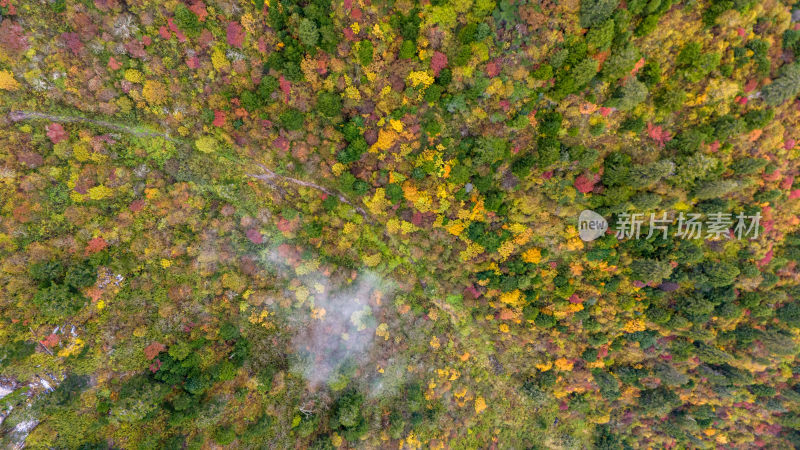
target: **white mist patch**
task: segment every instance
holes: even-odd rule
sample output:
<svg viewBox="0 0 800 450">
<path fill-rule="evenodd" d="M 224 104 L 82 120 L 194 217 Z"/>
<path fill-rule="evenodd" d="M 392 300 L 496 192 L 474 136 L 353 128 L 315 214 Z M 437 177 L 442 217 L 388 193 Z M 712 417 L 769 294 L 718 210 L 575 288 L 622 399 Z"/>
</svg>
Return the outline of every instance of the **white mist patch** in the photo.
<svg viewBox="0 0 800 450">
<path fill-rule="evenodd" d="M 14 390 L 9 387 L 4 386 L 0 385 L 0 399 L 4 398 L 6 396 L 14 391 Z"/>
<path fill-rule="evenodd" d="M 336 391 L 358 372 L 375 339 L 376 317 L 387 301 L 394 289 L 392 284 L 373 271 L 353 273 L 356 277 L 334 282 L 332 276 L 319 270 L 308 271 L 303 269 L 303 275 L 297 275 L 290 264 L 276 252 L 272 250 L 267 258 L 261 257 L 273 263 L 291 279 L 299 279 L 302 285 L 294 289 L 295 296 L 301 292 L 288 319 L 292 325 L 294 334 L 292 345 L 295 357 L 291 370 L 305 377 L 312 390 L 326 383 Z"/>
</svg>

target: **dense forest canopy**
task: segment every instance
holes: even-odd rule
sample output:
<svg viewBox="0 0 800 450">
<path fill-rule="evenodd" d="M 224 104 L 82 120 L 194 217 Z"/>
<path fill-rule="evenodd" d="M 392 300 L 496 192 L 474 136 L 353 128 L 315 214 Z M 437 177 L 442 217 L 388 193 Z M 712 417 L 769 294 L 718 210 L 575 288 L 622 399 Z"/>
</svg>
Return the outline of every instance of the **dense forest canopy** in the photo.
<svg viewBox="0 0 800 450">
<path fill-rule="evenodd" d="M 789 448 L 800 445 L 800 58 L 800 4 L 775 0 L 343 0 L 166 0 L 0 0 L 0 445 L 4 448 L 130 449 L 237 448 Z M 586 209 L 608 223 L 595 240 L 583 239 L 578 217 Z M 640 229 L 616 234 L 616 226 L 641 217 Z M 694 236 L 686 228 L 690 218 L 706 221 Z"/>
</svg>

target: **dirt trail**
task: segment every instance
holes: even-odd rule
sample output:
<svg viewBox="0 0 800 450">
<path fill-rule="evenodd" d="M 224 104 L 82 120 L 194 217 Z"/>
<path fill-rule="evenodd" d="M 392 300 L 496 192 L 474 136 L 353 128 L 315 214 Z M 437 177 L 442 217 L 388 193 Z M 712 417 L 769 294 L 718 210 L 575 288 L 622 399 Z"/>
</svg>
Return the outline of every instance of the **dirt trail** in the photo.
<svg viewBox="0 0 800 450">
<path fill-rule="evenodd" d="M 12 122 L 16 122 L 33 119 L 44 119 L 60 123 L 71 123 L 78 122 L 89 123 L 112 129 L 139 137 L 160 137 L 168 140 L 172 142 L 181 143 L 179 139 L 171 138 L 170 134 L 139 130 L 123 125 L 106 121 L 77 116 L 66 116 L 54 115 L 32 111 L 23 111 L 15 110 L 8 113 L 8 117 Z"/>
<path fill-rule="evenodd" d="M 162 133 L 140 130 L 116 123 L 79 116 L 69 116 L 55 115 L 33 111 L 12 110 L 8 115 L 9 119 L 14 122 L 36 119 L 42 119 L 60 123 L 73 123 L 78 122 L 89 123 L 139 137 L 159 137 L 175 143 L 185 144 L 185 142 L 172 137 L 167 133 Z M 289 183 L 317 190 L 336 197 L 353 208 L 366 219 L 370 219 L 365 210 L 349 201 L 342 193 L 332 191 L 318 184 L 278 174 L 261 163 L 254 163 L 263 170 L 266 174 L 247 174 L 247 176 L 264 181 L 276 188 L 275 180 L 282 180 Z"/>
</svg>

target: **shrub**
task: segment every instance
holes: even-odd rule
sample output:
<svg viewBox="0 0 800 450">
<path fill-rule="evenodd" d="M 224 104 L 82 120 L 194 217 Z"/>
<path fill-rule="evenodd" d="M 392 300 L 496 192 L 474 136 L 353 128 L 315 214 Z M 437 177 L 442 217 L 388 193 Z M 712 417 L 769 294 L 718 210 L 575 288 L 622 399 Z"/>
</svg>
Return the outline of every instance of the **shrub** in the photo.
<svg viewBox="0 0 800 450">
<path fill-rule="evenodd" d="M 54 285 L 37 291 L 32 300 L 33 304 L 37 306 L 42 314 L 42 318 L 49 320 L 58 320 L 76 313 L 84 303 L 84 299 L 82 295 L 70 291 L 68 287 L 64 285 Z"/>
<path fill-rule="evenodd" d="M 342 150 L 337 153 L 336 158 L 339 162 L 345 164 L 357 161 L 360 159 L 362 154 L 367 151 L 368 146 L 363 137 L 360 136 L 351 142 Z"/>
<path fill-rule="evenodd" d="M 318 110 L 324 115 L 328 117 L 338 117 L 341 113 L 342 104 L 340 96 L 334 92 L 320 92 L 317 98 Z"/>
<path fill-rule="evenodd" d="M 276 78 L 269 75 L 264 75 L 261 79 L 258 87 L 256 91 L 257 96 L 260 101 L 262 105 L 266 105 L 272 101 L 271 95 L 279 86 L 279 82 Z"/>
<path fill-rule="evenodd" d="M 357 55 L 359 61 L 362 65 L 366 65 L 370 64 L 373 60 L 373 53 L 374 49 L 371 40 L 365 39 L 359 42 L 356 47 Z"/>
<path fill-rule="evenodd" d="M 416 46 L 414 42 L 410 40 L 403 40 L 398 54 L 399 58 L 404 59 L 410 59 L 414 57 L 416 53 Z"/>
<path fill-rule="evenodd" d="M 549 64 L 542 64 L 531 73 L 533 77 L 538 80 L 547 80 L 553 77 L 553 67 Z"/>
<path fill-rule="evenodd" d="M 97 269 L 87 261 L 86 261 L 70 266 L 66 273 L 64 280 L 65 284 L 72 288 L 76 292 L 81 289 L 90 286 L 95 283 L 97 276 Z"/>
<path fill-rule="evenodd" d="M 632 165 L 631 159 L 629 155 L 619 152 L 613 152 L 606 156 L 604 163 L 604 170 L 602 178 L 603 183 L 607 186 L 614 186 L 629 184 L 629 176 Z"/>
<path fill-rule="evenodd" d="M 279 115 L 279 119 L 281 123 L 287 130 L 292 131 L 300 130 L 304 124 L 305 115 L 300 111 L 295 109 L 291 109 Z"/>
<path fill-rule="evenodd" d="M 199 20 L 198 17 L 183 4 L 179 3 L 175 10 L 175 19 L 176 25 L 190 37 L 198 37 L 202 29 L 202 25 Z"/>
</svg>

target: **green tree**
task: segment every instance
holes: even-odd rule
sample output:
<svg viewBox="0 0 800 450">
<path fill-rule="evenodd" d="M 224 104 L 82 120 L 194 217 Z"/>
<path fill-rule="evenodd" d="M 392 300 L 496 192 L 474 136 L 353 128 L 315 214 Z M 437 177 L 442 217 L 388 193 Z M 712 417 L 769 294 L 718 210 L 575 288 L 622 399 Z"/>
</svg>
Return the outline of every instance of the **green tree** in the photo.
<svg viewBox="0 0 800 450">
<path fill-rule="evenodd" d="M 581 27 L 586 28 L 592 27 L 600 24 L 610 17 L 619 4 L 619 0 L 583 0 L 581 1 L 579 18 Z"/>
<path fill-rule="evenodd" d="M 797 96 L 800 91 L 800 63 L 795 63 L 782 67 L 780 76 L 771 83 L 763 88 L 761 92 L 765 103 L 770 106 L 777 106 Z"/>
<path fill-rule="evenodd" d="M 740 272 L 739 268 L 734 264 L 726 262 L 708 262 L 703 264 L 702 265 L 702 269 L 707 278 L 710 285 L 714 287 L 720 287 L 729 285 L 733 283 Z"/>
<path fill-rule="evenodd" d="M 319 40 L 319 33 L 316 25 L 314 21 L 307 18 L 303 18 L 300 22 L 298 29 L 298 34 L 302 43 L 308 48 L 312 48 L 316 46 Z"/>
<path fill-rule="evenodd" d="M 648 94 L 648 90 L 646 85 L 635 78 L 631 78 L 616 90 L 613 95 L 612 98 L 607 101 L 607 106 L 614 107 L 622 111 L 628 111 L 634 108 L 638 105 L 646 100 Z"/>
<path fill-rule="evenodd" d="M 610 82 L 617 80 L 629 74 L 632 70 L 637 61 L 641 59 L 641 54 L 634 44 L 628 41 L 623 44 L 612 49 L 612 53 L 603 65 L 602 74 L 603 79 Z"/>
<path fill-rule="evenodd" d="M 653 281 L 658 282 L 669 277 L 672 272 L 672 267 L 668 262 L 651 259 L 636 259 L 631 264 L 632 277 L 635 279 L 648 282 Z"/>
<path fill-rule="evenodd" d="M 735 180 L 729 180 L 726 179 L 722 180 L 715 180 L 707 182 L 698 187 L 694 194 L 698 199 L 702 200 L 718 198 L 736 190 L 739 186 Z"/>
<path fill-rule="evenodd" d="M 605 50 L 610 46 L 614 36 L 615 24 L 613 19 L 609 19 L 597 26 L 590 28 L 586 35 L 586 41 L 589 46 L 597 50 Z"/>
</svg>

